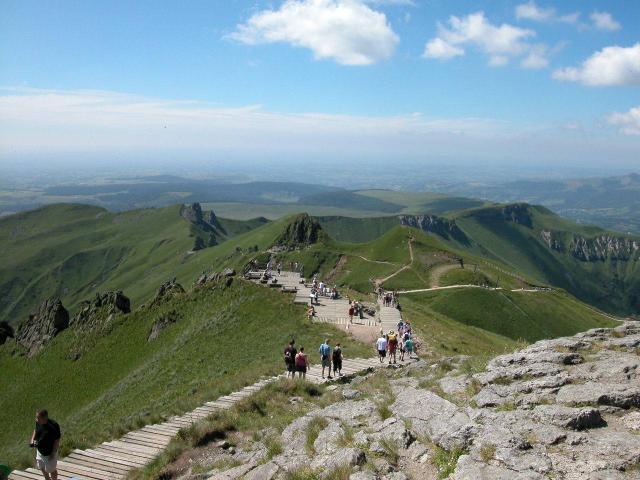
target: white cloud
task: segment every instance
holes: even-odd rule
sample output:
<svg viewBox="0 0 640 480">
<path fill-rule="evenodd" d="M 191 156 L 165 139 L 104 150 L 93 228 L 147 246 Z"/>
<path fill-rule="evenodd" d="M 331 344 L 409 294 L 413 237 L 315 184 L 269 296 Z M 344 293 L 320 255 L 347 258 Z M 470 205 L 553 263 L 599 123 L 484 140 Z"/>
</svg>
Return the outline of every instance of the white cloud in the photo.
<svg viewBox="0 0 640 480">
<path fill-rule="evenodd" d="M 590 16 L 591 19 L 595 28 L 600 30 L 611 31 L 615 31 L 620 29 L 621 25 L 614 19 L 610 13 L 606 12 L 600 12 L 594 11 Z"/>
<path fill-rule="evenodd" d="M 553 73 L 553 78 L 558 80 L 579 82 L 585 85 L 594 86 L 640 85 L 640 43 L 636 43 L 634 46 L 628 47 L 610 46 L 594 53 L 578 67 L 570 67 L 558 70 Z"/>
<path fill-rule="evenodd" d="M 528 69 L 539 69 L 546 68 L 549 63 L 547 56 L 547 48 L 544 44 L 540 44 L 532 47 L 528 55 L 522 59 L 521 64 L 522 67 Z"/>
<path fill-rule="evenodd" d="M 537 21 L 548 21 L 554 18 L 556 14 L 554 8 L 542 8 L 537 5 L 534 1 L 530 1 L 529 3 L 517 5 L 515 11 L 517 19 L 525 19 Z"/>
<path fill-rule="evenodd" d="M 425 46 L 424 56 L 430 58 L 450 58 L 464 54 L 464 46 L 473 46 L 489 56 L 488 64 L 492 66 L 501 66 L 507 64 L 509 60 L 529 53 L 533 47 L 528 41 L 537 34 L 532 30 L 516 27 L 508 24 L 494 25 L 489 22 L 483 12 L 476 12 L 463 17 L 451 16 L 448 21 L 448 26 L 438 24 L 438 36 L 430 40 Z M 539 57 L 545 52 L 538 52 Z"/>
<path fill-rule="evenodd" d="M 540 7 L 532 0 L 527 3 L 517 5 L 515 10 L 516 18 L 519 20 L 528 20 L 540 22 L 560 22 L 573 24 L 578 22 L 580 16 L 579 12 L 561 15 L 558 14 L 555 8 L 551 7 Z"/>
<path fill-rule="evenodd" d="M 464 55 L 464 49 L 450 44 L 440 38 L 434 38 L 426 44 L 423 56 L 429 58 L 436 58 L 445 59 L 454 57 Z"/>
<path fill-rule="evenodd" d="M 628 135 L 640 135 L 640 107 L 635 107 L 624 113 L 614 113 L 608 116 L 607 119 L 610 124 L 620 127 L 621 132 Z"/>
<path fill-rule="evenodd" d="M 237 26 L 236 31 L 226 37 L 248 45 L 282 42 L 310 49 L 317 59 L 332 59 L 342 65 L 369 65 L 391 57 L 399 40 L 397 36 L 390 26 L 384 13 L 376 11 L 357 0 L 287 0 L 276 10 L 265 10 L 255 14 L 244 23 Z"/>
</svg>

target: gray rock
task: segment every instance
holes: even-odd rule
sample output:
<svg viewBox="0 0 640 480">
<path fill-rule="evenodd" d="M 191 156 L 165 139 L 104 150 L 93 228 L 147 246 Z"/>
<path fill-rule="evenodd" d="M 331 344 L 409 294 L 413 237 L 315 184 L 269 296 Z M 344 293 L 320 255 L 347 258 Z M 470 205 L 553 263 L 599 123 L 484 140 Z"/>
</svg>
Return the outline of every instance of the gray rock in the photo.
<svg viewBox="0 0 640 480">
<path fill-rule="evenodd" d="M 625 427 L 631 430 L 636 431 L 640 430 L 640 411 L 634 411 L 622 417 L 622 422 Z"/>
<path fill-rule="evenodd" d="M 342 394 L 343 398 L 352 400 L 360 396 L 360 392 L 351 388 L 345 387 L 342 392 Z"/>
<path fill-rule="evenodd" d="M 36 313 L 29 315 L 28 319 L 20 325 L 16 334 L 16 340 L 28 350 L 29 356 L 33 355 L 39 351 L 44 345 L 69 326 L 69 314 L 63 305 L 60 299 L 51 297 L 45 300 L 41 303 Z"/>
<path fill-rule="evenodd" d="M 257 463 L 247 463 L 232 468 L 220 473 L 216 473 L 206 478 L 212 480 L 234 480 L 242 477 L 246 474 L 251 470 L 256 467 Z"/>
<path fill-rule="evenodd" d="M 470 383 L 469 377 L 465 375 L 458 375 L 451 377 L 447 376 L 443 378 L 439 381 L 439 385 L 444 393 L 453 395 L 460 394 L 464 394 L 466 390 Z"/>
<path fill-rule="evenodd" d="M 316 457 L 311 464 L 312 468 L 322 468 L 325 473 L 330 473 L 334 470 L 341 467 L 363 465 L 366 461 L 366 457 L 365 452 L 357 448 L 344 448 L 337 451 L 332 455 L 327 457 L 323 456 Z"/>
<path fill-rule="evenodd" d="M 456 447 L 466 447 L 470 443 L 472 435 L 476 427 L 467 414 L 452 403 L 427 390 L 409 388 L 400 393 L 390 408 L 395 415 L 401 418 L 410 420 L 414 431 L 420 435 L 425 435 L 432 441 L 446 450 L 450 450 Z"/>
<path fill-rule="evenodd" d="M 570 405 L 608 405 L 623 408 L 640 407 L 640 387 L 621 384 L 585 383 L 586 384 L 566 385 L 561 388 L 557 395 L 557 402 Z"/>
<path fill-rule="evenodd" d="M 468 455 L 462 455 L 459 459 L 454 473 L 450 476 L 450 480 L 544 480 L 545 476 L 539 473 L 532 471 L 526 471 L 522 472 L 513 470 L 509 468 L 501 466 L 489 465 L 483 462 L 474 460 Z"/>
<path fill-rule="evenodd" d="M 349 476 L 349 480 L 377 480 L 377 479 L 376 475 L 372 472 L 368 471 L 359 471 L 361 472 L 356 472 L 352 474 Z"/>
<path fill-rule="evenodd" d="M 360 424 L 362 419 L 371 419 L 377 417 L 376 406 L 372 401 L 367 399 L 359 401 L 348 400 L 331 405 L 321 410 L 310 413 L 311 416 L 321 416 L 326 418 L 330 418 L 343 421 L 352 425 L 356 425 Z"/>
<path fill-rule="evenodd" d="M 335 441 L 343 435 L 344 431 L 339 422 L 331 421 L 319 434 L 314 443 L 314 449 L 317 454 L 333 454 L 338 448 Z"/>
<path fill-rule="evenodd" d="M 244 478 L 244 480 L 271 480 L 275 477 L 279 470 L 279 466 L 274 462 L 268 462 L 248 472 Z"/>
<path fill-rule="evenodd" d="M 603 427 L 607 425 L 602 418 L 599 410 L 592 408 L 574 408 L 557 405 L 541 405 L 534 408 L 534 414 L 538 420 L 544 423 L 558 426 L 564 428 L 576 430 L 580 430 Z"/>
</svg>

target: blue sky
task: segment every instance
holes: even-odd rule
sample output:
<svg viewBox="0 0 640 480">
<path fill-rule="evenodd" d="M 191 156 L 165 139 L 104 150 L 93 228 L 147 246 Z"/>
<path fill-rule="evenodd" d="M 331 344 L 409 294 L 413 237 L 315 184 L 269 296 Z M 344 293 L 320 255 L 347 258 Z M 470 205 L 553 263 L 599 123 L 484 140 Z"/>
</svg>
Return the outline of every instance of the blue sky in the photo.
<svg viewBox="0 0 640 480">
<path fill-rule="evenodd" d="M 268 148 L 291 155 L 317 155 L 329 141 L 334 147 L 328 155 L 345 151 L 357 156 L 398 154 L 413 158 L 447 155 L 449 145 L 454 158 L 465 157 L 457 136 L 470 150 L 482 145 L 482 158 L 509 157 L 523 138 L 552 158 L 597 162 L 603 153 L 633 167 L 640 156 L 640 1 L 500 1 L 390 0 L 188 1 L 57 1 L 3 0 L 0 30 L 0 154 L 4 159 L 17 152 L 76 152 L 112 149 L 133 153 L 158 148 L 216 153 L 239 149 L 249 158 Z M 376 139 L 370 149 L 353 146 Z M 595 142 L 595 148 L 584 150 L 584 139 Z M 272 130 L 281 121 L 283 131 Z M 256 138 L 254 150 L 246 144 Z"/>
</svg>

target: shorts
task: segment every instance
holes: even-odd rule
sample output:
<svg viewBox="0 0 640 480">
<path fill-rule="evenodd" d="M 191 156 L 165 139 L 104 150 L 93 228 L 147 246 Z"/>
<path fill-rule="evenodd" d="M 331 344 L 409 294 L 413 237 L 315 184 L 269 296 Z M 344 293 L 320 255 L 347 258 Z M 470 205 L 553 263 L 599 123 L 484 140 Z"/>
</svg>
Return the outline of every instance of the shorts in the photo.
<svg viewBox="0 0 640 480">
<path fill-rule="evenodd" d="M 323 357 L 322 360 L 322 367 L 330 367 L 331 365 L 331 361 L 329 357 Z"/>
<path fill-rule="evenodd" d="M 342 369 L 342 361 L 340 360 L 334 360 L 333 363 L 333 367 L 334 371 L 337 371 Z"/>
<path fill-rule="evenodd" d="M 295 366 L 293 362 L 288 362 L 287 364 L 286 362 L 287 371 L 290 372 L 294 372 L 295 370 Z"/>
<path fill-rule="evenodd" d="M 307 371 L 307 366 L 297 366 L 296 369 L 297 372 L 306 373 Z"/>
<path fill-rule="evenodd" d="M 384 357 L 382 358 L 386 357 L 386 350 L 378 350 L 379 356 Z"/>
<path fill-rule="evenodd" d="M 52 454 L 48 456 L 42 455 L 36 448 L 36 464 L 38 469 L 43 470 L 47 473 L 53 473 L 57 468 L 57 454 Z"/>
</svg>

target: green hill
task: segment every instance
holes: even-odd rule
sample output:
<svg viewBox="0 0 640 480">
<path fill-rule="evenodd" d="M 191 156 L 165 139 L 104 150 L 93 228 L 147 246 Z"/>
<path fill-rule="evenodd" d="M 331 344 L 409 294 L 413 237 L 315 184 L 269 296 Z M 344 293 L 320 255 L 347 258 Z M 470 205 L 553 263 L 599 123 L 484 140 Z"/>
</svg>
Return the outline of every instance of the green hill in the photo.
<svg viewBox="0 0 640 480">
<path fill-rule="evenodd" d="M 152 295 L 157 286 L 178 273 L 190 283 L 203 268 L 197 257 L 206 256 L 194 251 L 199 243 L 200 248 L 220 244 L 244 234 L 265 223 L 263 218 L 243 222 L 216 218 L 211 225 L 202 218 L 188 218 L 193 212 L 179 205 L 158 209 L 135 210 L 121 213 L 111 213 L 101 208 L 83 205 L 61 204 L 0 218 L 0 319 L 15 324 L 25 318 L 41 299 L 50 296 L 60 296 L 67 307 L 73 307 L 96 290 L 124 289 L 136 304 Z"/>
<path fill-rule="evenodd" d="M 64 428 L 63 452 L 119 436 L 130 429 L 189 409 L 254 382 L 261 376 L 282 373 L 281 350 L 291 337 L 301 345 L 307 345 L 312 356 L 326 335 L 343 343 L 347 355 L 370 356 L 370 347 L 361 345 L 329 325 L 311 324 L 305 321 L 305 307 L 292 304 L 290 296 L 237 279 L 228 289 L 223 284 L 191 291 L 162 303 L 138 309 L 127 315 L 118 314 L 111 321 L 102 317 L 104 328 L 88 332 L 72 326 L 57 336 L 36 356 L 27 359 L 13 340 L 0 346 L 0 364 L 3 380 L 0 398 L 0 458 L 13 464 L 29 462 L 30 450 L 25 448 L 32 428 L 34 410 L 46 406 Z M 154 323 L 168 316 L 173 320 L 153 341 L 148 338 Z M 79 358 L 75 354 L 79 348 L 84 352 Z"/>
</svg>

